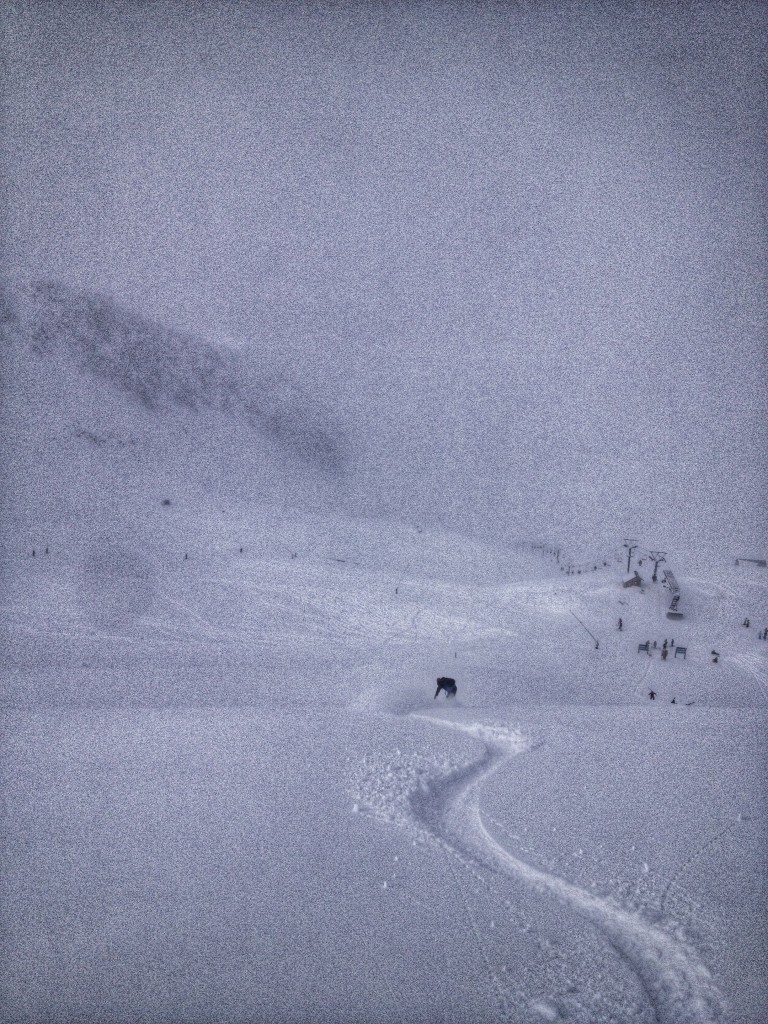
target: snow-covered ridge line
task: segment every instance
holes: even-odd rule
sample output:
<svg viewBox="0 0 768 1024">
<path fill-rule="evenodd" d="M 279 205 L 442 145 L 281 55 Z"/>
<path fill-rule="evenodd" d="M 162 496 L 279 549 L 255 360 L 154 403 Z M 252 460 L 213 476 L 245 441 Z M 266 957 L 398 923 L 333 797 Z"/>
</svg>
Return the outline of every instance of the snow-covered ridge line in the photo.
<svg viewBox="0 0 768 1024">
<path fill-rule="evenodd" d="M 156 413 L 173 406 L 194 410 L 211 410 L 240 420 L 312 463 L 337 472 L 344 461 L 340 430 L 329 413 L 291 381 L 275 373 L 261 371 L 246 353 L 168 328 L 122 307 L 105 297 L 76 291 L 56 282 L 39 281 L 2 295 L 4 333 L 10 339 L 20 338 L 34 355 L 45 358 L 64 351 L 81 370 L 96 376 L 125 391 Z"/>
</svg>

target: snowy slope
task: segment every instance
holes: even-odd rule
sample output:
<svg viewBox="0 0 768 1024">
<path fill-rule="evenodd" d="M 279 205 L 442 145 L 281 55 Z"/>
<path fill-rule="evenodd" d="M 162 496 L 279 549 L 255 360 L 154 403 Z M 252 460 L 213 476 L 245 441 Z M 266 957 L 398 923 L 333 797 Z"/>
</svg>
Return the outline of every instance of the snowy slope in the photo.
<svg viewBox="0 0 768 1024">
<path fill-rule="evenodd" d="M 144 402 L 123 378 L 92 368 L 75 336 L 58 330 L 33 358 L 18 319 L 10 334 L 15 362 L 4 361 L 7 487 L 3 514 L 3 910 L 2 1004 L 5 1021 L 413 1021 L 756 1022 L 765 1019 L 768 945 L 762 911 L 767 838 L 764 732 L 768 658 L 768 576 L 725 555 L 714 563 L 670 547 L 666 559 L 681 588 L 682 621 L 665 617 L 671 594 L 649 578 L 646 547 L 639 545 L 643 587 L 626 589 L 623 541 L 557 560 L 530 537 L 502 551 L 466 537 L 344 512 L 344 468 L 293 450 L 294 432 L 277 437 L 200 392 L 193 408 L 169 395 L 194 376 L 178 351 L 171 360 L 175 383 Z M 457 701 L 433 701 L 435 676 L 457 677 Z M 673 639 L 687 657 L 660 658 L 663 641 Z M 90 341 L 112 353 L 114 334 L 94 333 Z M 299 417 L 284 389 L 285 414 Z"/>
</svg>

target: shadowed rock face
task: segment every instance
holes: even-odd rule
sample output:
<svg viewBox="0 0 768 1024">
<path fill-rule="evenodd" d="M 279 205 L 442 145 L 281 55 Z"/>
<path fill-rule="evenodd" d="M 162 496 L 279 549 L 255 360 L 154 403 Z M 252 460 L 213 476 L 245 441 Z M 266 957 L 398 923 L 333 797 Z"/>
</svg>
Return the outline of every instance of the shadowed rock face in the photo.
<svg viewBox="0 0 768 1024">
<path fill-rule="evenodd" d="M 66 351 L 81 370 L 100 378 L 131 395 L 148 410 L 159 415 L 173 407 L 217 412 L 236 419 L 314 468 L 336 475 L 343 471 L 345 458 L 340 430 L 326 410 L 286 378 L 260 371 L 246 355 L 164 327 L 120 307 L 105 297 L 73 291 L 58 282 L 37 282 L 11 296 L 6 292 L 2 298 L 2 323 L 6 333 L 19 337 L 39 359 Z"/>
</svg>

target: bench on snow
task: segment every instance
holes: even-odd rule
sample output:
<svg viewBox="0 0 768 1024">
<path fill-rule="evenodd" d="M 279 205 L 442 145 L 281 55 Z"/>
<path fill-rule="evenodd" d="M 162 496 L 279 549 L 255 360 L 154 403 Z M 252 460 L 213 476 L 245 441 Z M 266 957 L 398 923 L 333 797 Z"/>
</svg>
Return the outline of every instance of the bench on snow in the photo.
<svg viewBox="0 0 768 1024">
<path fill-rule="evenodd" d="M 638 653 L 643 652 L 647 652 L 650 656 L 650 643 L 646 641 L 646 643 L 638 645 Z"/>
<path fill-rule="evenodd" d="M 675 648 L 675 659 L 681 654 L 685 661 L 687 652 L 687 647 L 681 647 L 679 646 Z"/>
</svg>

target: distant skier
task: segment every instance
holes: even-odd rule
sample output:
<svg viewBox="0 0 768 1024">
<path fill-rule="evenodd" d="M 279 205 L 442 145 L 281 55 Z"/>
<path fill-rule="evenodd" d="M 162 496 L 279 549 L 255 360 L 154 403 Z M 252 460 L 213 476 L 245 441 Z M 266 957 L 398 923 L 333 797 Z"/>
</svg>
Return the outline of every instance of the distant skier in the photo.
<svg viewBox="0 0 768 1024">
<path fill-rule="evenodd" d="M 618 630 L 621 631 L 623 630 L 623 621 L 621 617 L 618 620 Z"/>
<path fill-rule="evenodd" d="M 662 660 L 666 660 L 668 656 L 668 648 L 664 647 L 661 652 L 661 654 Z"/>
<path fill-rule="evenodd" d="M 437 687 L 434 699 L 436 699 L 441 691 L 444 690 L 447 698 L 455 697 L 457 693 L 457 687 L 455 679 L 448 677 L 437 677 Z"/>
<path fill-rule="evenodd" d="M 750 624 L 750 622 L 749 618 L 745 618 L 743 625 L 748 628 L 749 628 Z"/>
<path fill-rule="evenodd" d="M 649 693 L 649 697 L 651 700 L 655 700 L 656 695 L 655 691 L 651 690 Z"/>
</svg>

